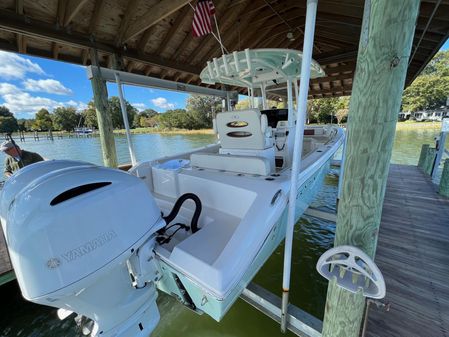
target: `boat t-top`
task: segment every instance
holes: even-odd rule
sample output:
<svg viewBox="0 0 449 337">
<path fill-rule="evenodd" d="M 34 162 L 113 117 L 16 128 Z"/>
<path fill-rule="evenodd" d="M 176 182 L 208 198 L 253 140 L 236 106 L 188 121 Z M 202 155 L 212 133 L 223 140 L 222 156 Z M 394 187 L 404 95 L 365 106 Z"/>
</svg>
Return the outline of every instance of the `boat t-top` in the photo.
<svg viewBox="0 0 449 337">
<path fill-rule="evenodd" d="M 235 110 L 229 97 L 226 111 L 216 113 L 213 124 L 218 141 L 213 144 L 184 153 L 155 160 L 138 162 L 127 172 L 75 161 L 47 161 L 27 166 L 11 177 L 4 186 L 0 207 L 0 212 L 14 268 L 24 297 L 30 301 L 59 308 L 58 313 L 62 319 L 75 312 L 84 319 L 84 331 L 91 336 L 148 336 L 158 323 L 159 315 L 156 299 L 159 291 L 165 292 L 199 314 L 206 314 L 220 321 L 283 239 L 286 231 L 290 190 L 295 186 L 294 221 L 298 220 L 320 189 L 333 156 L 343 141 L 343 130 L 333 126 L 304 127 L 297 121 L 293 101 L 297 98 L 302 59 L 302 52 L 286 49 L 249 49 L 221 56 L 209 62 L 200 75 L 203 82 L 248 88 L 250 107 L 243 110 Z M 287 93 L 287 109 L 269 108 L 267 97 L 280 90 Z M 292 169 L 296 128 L 300 128 L 300 164 L 298 170 Z M 320 66 L 313 61 L 310 68 L 312 78 L 325 75 Z M 261 95 L 261 108 L 256 103 L 256 95 Z"/>
</svg>

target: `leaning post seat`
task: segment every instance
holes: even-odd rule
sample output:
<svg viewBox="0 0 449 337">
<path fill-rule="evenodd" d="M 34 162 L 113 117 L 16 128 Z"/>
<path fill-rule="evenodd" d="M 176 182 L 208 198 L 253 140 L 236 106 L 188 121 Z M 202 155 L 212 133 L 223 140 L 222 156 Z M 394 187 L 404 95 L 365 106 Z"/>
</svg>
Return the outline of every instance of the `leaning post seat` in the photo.
<svg viewBox="0 0 449 337">
<path fill-rule="evenodd" d="M 191 165 L 206 168 L 227 170 L 242 173 L 268 175 L 275 171 L 275 153 L 274 144 L 272 136 L 272 129 L 268 125 L 267 117 L 260 113 L 259 109 L 249 109 L 245 110 L 241 110 L 218 113 L 214 122 L 214 128 L 218 134 L 221 146 L 219 150 L 219 154 L 210 154 L 204 155 L 200 153 L 193 154 L 191 157 Z"/>
</svg>

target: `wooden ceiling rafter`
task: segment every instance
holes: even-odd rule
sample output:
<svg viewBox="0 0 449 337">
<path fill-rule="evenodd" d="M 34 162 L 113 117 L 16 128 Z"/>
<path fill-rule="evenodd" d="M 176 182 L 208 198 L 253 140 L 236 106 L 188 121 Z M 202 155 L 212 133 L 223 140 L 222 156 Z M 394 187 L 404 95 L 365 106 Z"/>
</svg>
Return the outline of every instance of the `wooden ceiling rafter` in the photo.
<svg viewBox="0 0 449 337">
<path fill-rule="evenodd" d="M 257 16 L 257 12 L 253 10 L 253 3 L 250 1 L 242 12 L 243 13 L 248 13 L 243 25 L 242 25 L 236 29 L 229 33 L 228 31 L 226 35 L 225 34 L 222 40 L 225 46 L 227 46 L 232 50 L 239 50 L 239 33 L 245 32 L 251 24 L 253 18 Z M 216 54 L 216 49 L 211 49 L 206 56 L 201 59 L 197 64 L 205 64 L 207 60 L 210 60 L 212 56 Z M 241 18 L 242 14 L 238 17 Z M 264 1 L 259 1 L 262 3 Z"/>
<path fill-rule="evenodd" d="M 89 0 L 68 0 L 68 2 L 66 5 L 63 23 L 63 27 L 65 27 L 69 25 L 82 8 L 88 1 Z"/>
<path fill-rule="evenodd" d="M 33 37 L 40 38 L 47 41 L 65 44 L 79 48 L 94 48 L 104 53 L 113 54 L 118 52 L 117 48 L 101 41 L 93 41 L 88 35 L 77 33 L 68 34 L 57 29 L 52 25 L 41 21 L 26 19 L 10 11 L 4 10 L 0 10 L 0 28 L 9 31 L 22 33 Z M 199 72 L 198 68 L 189 64 L 184 64 L 161 58 L 159 55 L 149 54 L 139 54 L 136 50 L 128 49 L 121 52 L 124 57 L 139 62 L 156 65 L 164 68 L 168 68 L 195 74 Z"/>
<path fill-rule="evenodd" d="M 103 7 L 104 1 L 105 0 L 95 0 L 93 12 L 89 22 L 88 31 L 88 36 L 92 36 L 95 34 L 95 30 L 98 23 L 101 11 Z M 89 54 L 89 53 L 88 49 L 83 49 L 81 53 L 82 64 L 87 65 Z"/>
<path fill-rule="evenodd" d="M 184 23 L 189 16 L 187 15 L 190 10 L 190 6 L 186 5 L 180 11 L 169 30 L 167 32 L 162 40 L 162 44 L 159 46 L 157 50 L 159 55 L 163 55 L 165 51 L 166 51 L 169 45 L 169 43 L 173 37 L 178 31 L 181 26 L 183 26 Z"/>
<path fill-rule="evenodd" d="M 208 60 L 221 55 L 219 44 L 210 36 L 196 41 L 191 37 L 190 21 L 193 13 L 186 0 L 138 0 L 120 1 L 92 0 L 92 5 L 86 0 L 37 0 L 43 7 L 52 9 L 44 12 L 34 5 L 23 0 L 9 0 L 8 4 L 0 3 L 0 49 L 81 64 L 89 64 L 89 49 L 94 48 L 99 52 L 101 65 L 107 67 L 111 54 L 122 54 L 128 71 L 151 76 L 202 85 L 198 75 Z M 230 52 L 247 48 L 282 48 L 301 49 L 306 2 L 294 0 L 261 0 L 216 0 L 216 5 L 223 42 Z M 310 82 L 312 97 L 329 97 L 349 94 L 352 86 L 364 5 L 364 0 L 319 0 L 315 34 L 315 48 L 313 56 L 325 69 L 326 76 Z M 449 28 L 449 0 L 422 0 L 413 43 L 418 47 L 410 64 L 406 78 L 407 85 L 414 79 L 446 39 Z M 288 40 L 287 33 L 293 29 L 295 33 L 295 41 Z M 107 5 L 108 11 L 102 11 Z M 435 10 L 437 2 L 440 6 Z"/>
<path fill-rule="evenodd" d="M 126 7 L 122 20 L 120 22 L 119 28 L 117 33 L 116 44 L 117 48 L 127 41 L 123 41 L 126 33 L 129 28 L 131 19 L 134 17 L 138 4 L 140 0 L 129 0 Z"/>
<path fill-rule="evenodd" d="M 16 35 L 17 47 L 19 53 L 26 53 L 26 41 L 25 37 L 21 34 L 17 33 Z M 15 2 L 16 8 L 16 13 L 19 15 L 23 15 L 24 13 L 24 0 L 16 0 L 16 4 Z"/>
<path fill-rule="evenodd" d="M 152 26 L 156 24 L 165 18 L 178 10 L 190 2 L 190 0 L 172 0 L 168 1 L 161 1 L 154 5 L 146 12 L 139 17 L 143 20 L 136 20 L 133 24 L 128 26 L 126 31 L 121 42 L 124 43 L 128 41 L 132 38 L 138 35 Z"/>
</svg>

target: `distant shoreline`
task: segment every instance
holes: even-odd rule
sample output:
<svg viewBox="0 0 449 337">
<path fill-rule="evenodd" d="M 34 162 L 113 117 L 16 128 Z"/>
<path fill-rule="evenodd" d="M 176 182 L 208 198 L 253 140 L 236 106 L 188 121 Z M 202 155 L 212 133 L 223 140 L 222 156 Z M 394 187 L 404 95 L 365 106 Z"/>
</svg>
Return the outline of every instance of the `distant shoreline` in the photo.
<svg viewBox="0 0 449 337">
<path fill-rule="evenodd" d="M 160 134 L 177 135 L 175 134 L 184 135 L 213 135 L 214 133 L 213 129 L 201 129 L 197 130 L 177 129 L 165 129 L 153 128 L 147 127 L 149 128 L 141 128 L 131 129 L 131 134 Z M 396 131 L 405 130 L 441 130 L 441 122 L 424 122 L 406 121 L 404 122 L 398 122 L 396 126 Z M 68 136 L 75 137 L 74 133 L 70 133 L 63 131 L 53 131 L 53 135 L 55 138 L 63 136 Z M 115 135 L 125 135 L 125 129 L 117 129 L 113 131 Z M 44 139 L 48 136 L 48 131 L 38 132 L 40 138 Z M 28 138 L 33 138 L 35 132 L 25 132 L 24 135 Z M 14 133 L 13 138 L 19 138 L 18 133 Z M 310 126 L 318 126 L 324 124 L 310 124 Z M 96 130 L 93 136 L 98 136 L 98 130 Z"/>
<path fill-rule="evenodd" d="M 214 133 L 213 129 L 201 129 L 197 130 L 177 129 L 165 129 L 151 128 L 147 127 L 149 128 L 139 128 L 131 129 L 131 134 L 189 134 L 193 135 L 198 134 L 202 134 L 213 135 Z M 125 134 L 125 129 L 121 129 L 117 130 L 114 130 L 114 134 L 123 135 Z"/>
</svg>

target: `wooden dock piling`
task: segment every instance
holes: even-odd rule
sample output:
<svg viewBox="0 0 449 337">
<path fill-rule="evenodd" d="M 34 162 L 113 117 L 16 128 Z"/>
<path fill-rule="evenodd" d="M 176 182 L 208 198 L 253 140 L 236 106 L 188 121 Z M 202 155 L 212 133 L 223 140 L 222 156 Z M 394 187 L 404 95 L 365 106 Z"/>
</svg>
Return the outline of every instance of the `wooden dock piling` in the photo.
<svg viewBox="0 0 449 337">
<path fill-rule="evenodd" d="M 427 151 L 430 146 L 429 144 L 423 144 L 422 146 L 420 155 L 418 163 L 418 167 L 422 169 L 425 161 L 425 159 L 427 155 Z"/>
<path fill-rule="evenodd" d="M 425 153 L 422 169 L 426 174 L 431 175 L 434 163 L 435 162 L 436 150 L 435 148 L 431 148 L 429 147 Z"/>
<path fill-rule="evenodd" d="M 383 202 L 397 119 L 401 101 L 420 1 L 416 0 L 405 1 L 371 0 L 365 2 L 365 6 L 355 76 L 350 105 L 347 136 L 345 164 L 341 197 L 338 209 L 335 246 L 346 245 L 356 246 L 373 258 L 375 254 Z M 334 280 L 329 283 L 323 327 L 322 337 L 358 337 L 363 319 L 365 300 L 360 291 L 354 294 L 339 287 Z"/>
<path fill-rule="evenodd" d="M 105 166 L 112 167 L 117 167 L 118 165 L 116 150 L 113 131 L 111 115 L 108 112 L 108 95 L 106 83 L 100 76 L 94 75 L 91 81 L 94 97 L 94 102 L 96 110 L 98 124 L 98 128 L 100 133 L 100 140 L 102 148 L 103 158 Z M 91 58 L 96 64 L 97 60 L 97 56 L 95 51 L 91 50 Z"/>
<path fill-rule="evenodd" d="M 439 194 L 449 198 L 449 159 L 446 159 L 444 163 L 444 165 L 443 169 L 439 186 Z"/>
</svg>

